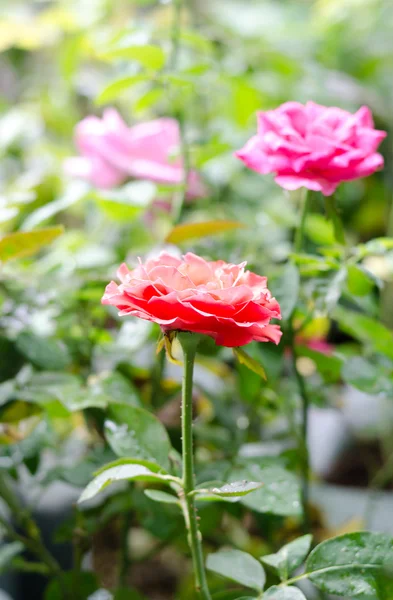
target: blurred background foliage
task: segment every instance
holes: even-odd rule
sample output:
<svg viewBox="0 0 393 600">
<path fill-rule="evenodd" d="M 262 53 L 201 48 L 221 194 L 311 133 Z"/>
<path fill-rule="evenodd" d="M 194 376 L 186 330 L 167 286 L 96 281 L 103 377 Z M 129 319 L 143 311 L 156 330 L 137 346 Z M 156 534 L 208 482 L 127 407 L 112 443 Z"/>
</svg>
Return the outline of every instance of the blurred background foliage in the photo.
<svg viewBox="0 0 393 600">
<path fill-rule="evenodd" d="M 299 469 L 299 394 L 291 363 L 292 341 L 288 323 L 293 311 L 298 327 L 296 358 L 314 404 L 309 441 L 315 477 L 343 485 L 390 489 L 392 478 L 392 421 L 393 366 L 392 305 L 393 243 L 378 238 L 393 236 L 391 203 L 393 180 L 391 134 L 393 127 L 393 3 L 389 0 L 190 0 L 177 29 L 172 2 L 148 0 L 17 0 L 0 5 L 0 224 L 0 304 L 0 470 L 7 480 L 16 481 L 24 502 L 46 523 L 54 505 L 65 508 L 50 532 L 42 534 L 73 547 L 73 568 L 90 567 L 99 579 L 87 576 L 83 600 L 100 587 L 111 589 L 133 586 L 136 598 L 192 598 L 186 544 L 177 507 L 152 501 L 138 485 L 104 497 L 98 505 L 79 512 L 71 505 L 102 463 L 130 453 L 126 434 L 133 425 L 116 418 L 116 403 L 152 410 L 168 430 L 175 457 L 180 448 L 179 427 L 180 369 L 154 353 L 159 331 L 150 323 L 122 320 L 100 303 L 105 284 L 114 277 L 116 265 L 174 247 L 230 262 L 248 261 L 250 268 L 266 275 L 285 312 L 284 341 L 278 348 L 253 343 L 246 350 L 265 366 L 267 381 L 233 360 L 232 353 L 207 340 L 197 362 L 195 399 L 198 472 L 199 482 L 262 478 L 267 484 L 240 503 L 207 503 L 200 512 L 202 529 L 209 549 L 228 543 L 256 555 L 273 550 L 300 530 L 299 487 L 295 475 Z M 232 154 L 256 131 L 255 111 L 273 108 L 286 100 L 312 101 L 353 111 L 365 103 L 372 109 L 377 127 L 390 133 L 382 148 L 386 163 L 383 173 L 340 187 L 339 202 L 351 251 L 337 247 L 320 198 L 313 194 L 313 212 L 307 223 L 307 253 L 292 257 L 298 268 L 285 266 L 292 253 L 293 229 L 298 222 L 300 194 L 285 194 L 271 179 L 246 170 Z M 238 221 L 244 226 L 212 236 L 199 227 L 175 234 L 171 206 L 176 190 L 147 182 L 130 182 L 114 192 L 98 190 L 66 176 L 62 162 L 74 153 L 73 128 L 87 114 L 101 115 L 106 106 L 116 106 L 128 124 L 170 115 L 183 122 L 190 164 L 201 172 L 208 191 L 205 198 L 187 201 L 180 214 L 183 224 L 220 220 Z M 338 525 L 346 530 L 371 518 L 371 494 Z M 317 539 L 331 535 L 330 521 L 316 500 L 312 513 Z M 44 229 L 36 238 L 24 238 L 25 247 L 8 235 Z M 46 592 L 45 600 L 63 597 L 53 581 Z M 72 551 L 67 548 L 59 558 L 70 569 Z M 9 568 L 18 567 L 13 553 L 3 558 Z M 25 575 L 16 584 L 19 588 L 32 582 Z M 329 351 L 316 345 L 314 341 L 329 343 Z"/>
</svg>

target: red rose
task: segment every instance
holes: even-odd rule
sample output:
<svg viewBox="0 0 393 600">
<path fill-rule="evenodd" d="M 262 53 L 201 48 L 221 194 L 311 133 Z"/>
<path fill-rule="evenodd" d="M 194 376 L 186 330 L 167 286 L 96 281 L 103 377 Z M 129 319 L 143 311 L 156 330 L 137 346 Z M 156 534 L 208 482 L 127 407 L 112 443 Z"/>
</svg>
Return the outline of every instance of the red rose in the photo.
<svg viewBox="0 0 393 600">
<path fill-rule="evenodd" d="M 101 303 L 117 306 L 120 315 L 133 315 L 159 324 L 164 332 L 176 330 L 190 331 L 208 335 L 215 339 L 217 345 L 231 347 L 242 346 L 254 340 L 279 342 L 281 335 L 280 326 L 269 324 L 272 318 L 281 319 L 279 304 L 271 295 L 266 286 L 267 279 L 244 269 L 246 262 L 239 265 L 228 264 L 223 261 L 209 262 L 189 252 L 181 259 L 163 252 L 157 259 L 149 260 L 130 271 L 124 263 L 117 272 L 121 285 L 111 282 L 106 289 Z"/>
</svg>

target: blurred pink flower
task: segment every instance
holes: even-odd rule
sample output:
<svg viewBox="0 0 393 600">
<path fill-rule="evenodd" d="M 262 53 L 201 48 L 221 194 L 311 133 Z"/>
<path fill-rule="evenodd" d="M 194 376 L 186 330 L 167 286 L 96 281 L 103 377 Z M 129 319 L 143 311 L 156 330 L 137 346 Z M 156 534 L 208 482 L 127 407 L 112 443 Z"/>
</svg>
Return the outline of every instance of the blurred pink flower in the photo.
<svg viewBox="0 0 393 600">
<path fill-rule="evenodd" d="M 76 128 L 76 144 L 81 156 L 67 159 L 65 167 L 69 174 L 89 180 L 94 185 L 101 188 L 111 188 L 120 184 L 129 177 L 150 180 L 158 183 L 181 184 L 183 176 L 182 160 L 179 156 L 180 148 L 180 137 L 179 126 L 176 120 L 169 118 L 162 118 L 128 127 L 115 109 L 108 109 L 104 111 L 102 120 L 94 116 L 90 116 L 81 121 Z M 197 172 L 190 171 L 188 181 L 188 195 L 192 197 L 203 196 L 206 190 Z"/>
<path fill-rule="evenodd" d="M 271 319 L 281 319 L 280 306 L 268 291 L 266 278 L 245 270 L 245 263 L 235 265 L 219 261 L 209 262 L 191 253 L 179 258 L 163 252 L 157 259 L 152 259 L 130 271 L 124 263 L 118 270 L 119 285 L 112 281 L 106 289 L 101 303 L 116 306 L 122 316 L 130 315 L 158 323 L 164 332 L 179 330 L 201 333 L 214 338 L 216 344 L 229 347 L 242 346 L 254 340 L 264 342 L 271 341 L 277 344 L 281 337 L 280 326 L 269 323 Z"/>
<path fill-rule="evenodd" d="M 298 338 L 297 342 L 301 345 L 305 345 L 309 348 L 327 356 L 331 355 L 334 351 L 335 347 L 334 345 L 326 341 L 326 338 L 322 337 L 314 337 L 307 340 L 302 340 L 302 338 Z"/>
<path fill-rule="evenodd" d="M 305 105 L 295 102 L 287 102 L 274 110 L 258 113 L 258 131 L 236 155 L 241 160 L 250 168 L 262 174 L 275 173 L 275 182 L 286 190 L 294 190 L 302 187 L 321 192 L 327 196 L 332 195 L 340 183 L 368 176 L 384 166 L 383 156 L 376 152 L 380 142 L 388 135 L 383 131 L 375 130 L 370 110 L 363 105 L 354 115 L 340 108 L 321 106 L 310 101 Z"/>
</svg>

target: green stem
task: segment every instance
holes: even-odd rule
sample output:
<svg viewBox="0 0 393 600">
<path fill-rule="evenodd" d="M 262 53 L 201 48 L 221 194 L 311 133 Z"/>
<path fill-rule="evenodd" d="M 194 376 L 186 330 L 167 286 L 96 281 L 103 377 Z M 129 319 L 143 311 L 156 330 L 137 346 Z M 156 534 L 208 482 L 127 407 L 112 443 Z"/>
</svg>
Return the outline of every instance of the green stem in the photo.
<svg viewBox="0 0 393 600">
<path fill-rule="evenodd" d="M 297 358 L 298 358 L 296 346 L 294 325 L 292 316 L 289 322 L 290 336 L 290 344 L 292 353 L 293 367 L 301 398 L 302 402 L 301 437 L 301 446 L 302 488 L 302 506 L 304 518 L 303 523 L 304 532 L 310 531 L 309 504 L 309 479 L 310 475 L 309 456 L 307 441 L 308 429 L 308 415 L 310 402 L 304 378 L 299 371 L 297 365 Z M 305 232 L 305 225 L 310 206 L 310 195 L 307 188 L 303 188 L 303 192 L 302 196 L 303 204 L 302 213 L 300 223 L 295 235 L 295 250 L 298 254 L 303 251 Z"/>
<path fill-rule="evenodd" d="M 195 485 L 192 424 L 193 418 L 193 404 L 192 400 L 193 382 L 193 374 L 196 351 L 200 336 L 186 332 L 179 332 L 178 339 L 182 346 L 184 359 L 184 364 L 182 394 L 182 452 L 183 474 L 183 487 L 184 493 L 183 506 L 188 534 L 188 539 L 192 556 L 196 589 L 203 600 L 211 600 L 206 578 L 200 532 L 198 526 L 198 520 L 194 494 Z"/>
<path fill-rule="evenodd" d="M 304 244 L 306 218 L 309 211 L 310 205 L 310 195 L 307 188 L 302 188 L 302 199 L 301 197 L 302 210 L 300 222 L 299 226 L 296 231 L 295 236 L 295 240 L 294 244 L 296 253 L 302 252 Z"/>
<path fill-rule="evenodd" d="M 309 420 L 308 417 L 310 402 L 305 380 L 299 370 L 297 364 L 298 356 L 293 328 L 293 324 L 291 321 L 290 330 L 290 342 L 292 354 L 293 367 L 302 403 L 301 432 L 301 439 L 300 437 L 301 449 L 302 486 L 301 493 L 303 516 L 303 524 L 304 532 L 307 533 L 310 531 L 309 497 L 310 463 L 308 445 L 307 441 Z"/>
</svg>

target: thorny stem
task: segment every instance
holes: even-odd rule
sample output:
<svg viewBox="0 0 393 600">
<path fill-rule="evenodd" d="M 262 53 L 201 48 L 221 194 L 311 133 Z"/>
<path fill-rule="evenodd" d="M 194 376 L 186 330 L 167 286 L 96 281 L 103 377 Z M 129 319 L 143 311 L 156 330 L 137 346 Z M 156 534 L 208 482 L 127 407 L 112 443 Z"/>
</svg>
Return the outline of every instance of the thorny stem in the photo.
<svg viewBox="0 0 393 600">
<path fill-rule="evenodd" d="M 206 578 L 201 540 L 201 535 L 199 529 L 194 493 L 195 486 L 192 423 L 193 417 L 193 405 L 192 400 L 194 363 L 199 336 L 188 332 L 179 332 L 178 339 L 182 346 L 184 359 L 182 394 L 182 453 L 183 475 L 183 488 L 184 496 L 182 500 L 182 506 L 188 531 L 188 539 L 192 556 L 196 588 L 202 600 L 211 600 Z"/>
</svg>

